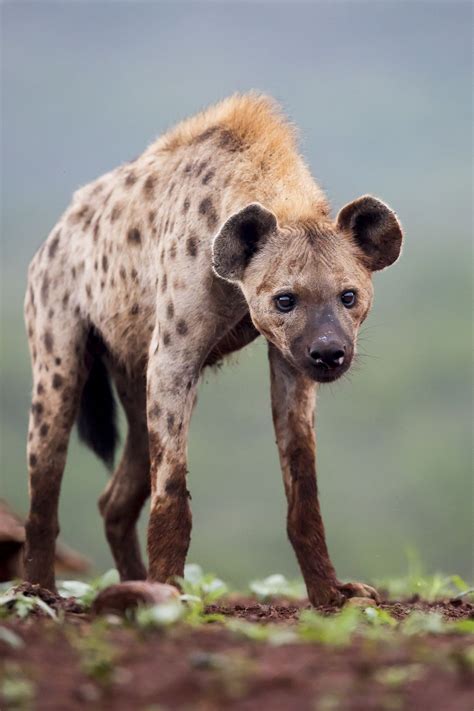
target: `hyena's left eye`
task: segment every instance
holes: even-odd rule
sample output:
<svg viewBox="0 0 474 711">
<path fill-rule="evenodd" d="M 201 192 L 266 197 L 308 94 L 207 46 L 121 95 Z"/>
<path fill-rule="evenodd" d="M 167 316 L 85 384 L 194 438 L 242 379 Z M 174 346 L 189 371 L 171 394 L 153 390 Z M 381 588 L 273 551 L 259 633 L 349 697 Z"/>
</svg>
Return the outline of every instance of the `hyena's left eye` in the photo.
<svg viewBox="0 0 474 711">
<path fill-rule="evenodd" d="M 356 299 L 356 293 L 352 290 L 347 290 L 342 293 L 340 297 L 343 304 L 346 308 L 350 308 L 355 305 Z"/>
<path fill-rule="evenodd" d="M 281 312 L 288 312 L 294 309 L 296 305 L 296 297 L 290 293 L 281 294 L 274 297 L 274 302 L 277 309 Z"/>
</svg>

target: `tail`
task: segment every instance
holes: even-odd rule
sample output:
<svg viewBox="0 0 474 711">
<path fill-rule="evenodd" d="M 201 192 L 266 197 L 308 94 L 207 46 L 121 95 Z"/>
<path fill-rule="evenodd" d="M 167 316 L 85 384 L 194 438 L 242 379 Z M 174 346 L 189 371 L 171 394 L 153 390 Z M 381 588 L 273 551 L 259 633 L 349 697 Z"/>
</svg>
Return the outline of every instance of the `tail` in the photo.
<svg viewBox="0 0 474 711">
<path fill-rule="evenodd" d="M 116 404 L 107 369 L 100 356 L 95 353 L 88 378 L 83 389 L 77 421 L 79 437 L 106 464 L 109 469 L 113 467 L 115 452 L 119 439 L 116 417 Z"/>
</svg>

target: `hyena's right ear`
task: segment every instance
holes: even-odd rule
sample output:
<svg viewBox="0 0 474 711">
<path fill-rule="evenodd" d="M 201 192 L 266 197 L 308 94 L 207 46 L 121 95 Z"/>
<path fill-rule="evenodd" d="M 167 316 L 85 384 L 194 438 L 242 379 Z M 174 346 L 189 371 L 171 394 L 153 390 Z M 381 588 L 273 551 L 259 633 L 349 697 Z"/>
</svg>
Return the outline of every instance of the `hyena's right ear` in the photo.
<svg viewBox="0 0 474 711">
<path fill-rule="evenodd" d="M 277 229 L 277 220 L 275 215 L 258 203 L 252 203 L 230 217 L 223 225 L 214 239 L 212 247 L 212 262 L 215 273 L 228 281 L 237 282 L 241 280 L 245 269 L 253 256 L 263 246 L 270 234 Z"/>
</svg>

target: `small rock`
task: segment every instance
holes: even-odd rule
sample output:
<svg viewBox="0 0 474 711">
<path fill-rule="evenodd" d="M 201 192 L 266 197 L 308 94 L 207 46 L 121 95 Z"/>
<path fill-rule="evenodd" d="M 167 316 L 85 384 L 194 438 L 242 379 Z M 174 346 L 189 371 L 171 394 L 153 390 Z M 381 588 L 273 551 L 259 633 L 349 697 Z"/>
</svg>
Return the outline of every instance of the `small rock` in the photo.
<svg viewBox="0 0 474 711">
<path fill-rule="evenodd" d="M 375 600 L 371 598 L 357 597 L 348 598 L 345 602 L 345 606 L 354 607 L 359 607 L 363 608 L 371 606 L 376 606 L 377 604 Z"/>
</svg>

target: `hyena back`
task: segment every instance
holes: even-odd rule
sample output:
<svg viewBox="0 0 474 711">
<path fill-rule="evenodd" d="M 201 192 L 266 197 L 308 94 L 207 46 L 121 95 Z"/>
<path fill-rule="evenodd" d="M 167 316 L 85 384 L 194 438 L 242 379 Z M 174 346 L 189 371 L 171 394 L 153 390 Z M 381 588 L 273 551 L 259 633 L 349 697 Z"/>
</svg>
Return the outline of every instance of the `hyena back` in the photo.
<svg viewBox="0 0 474 711">
<path fill-rule="evenodd" d="M 315 470 L 314 405 L 317 382 L 333 381 L 348 369 L 353 358 L 358 329 L 370 309 L 372 297 L 371 273 L 396 261 L 403 239 L 395 213 L 378 199 L 366 195 L 344 207 L 333 221 L 327 201 L 297 151 L 292 130 L 270 98 L 252 94 L 231 98 L 186 121 L 157 140 L 140 157 L 80 189 L 30 265 L 25 311 L 33 369 L 33 395 L 28 438 L 30 500 L 25 561 L 27 580 L 54 590 L 54 547 L 58 529 L 58 502 L 70 431 L 77 418 L 82 438 L 110 465 L 117 439 L 110 379 L 114 382 L 128 421 L 128 432 L 122 458 L 99 501 L 109 543 L 122 579 L 142 579 L 147 576 L 139 548 L 135 524 L 146 498 L 152 494 L 148 538 L 148 578 L 163 582 L 182 575 L 191 532 L 186 453 L 188 427 L 202 370 L 263 334 L 269 345 L 273 415 L 288 506 L 287 528 L 313 604 L 342 601 L 347 594 L 377 595 L 369 586 L 340 584 L 328 555 L 318 501 Z"/>
</svg>

